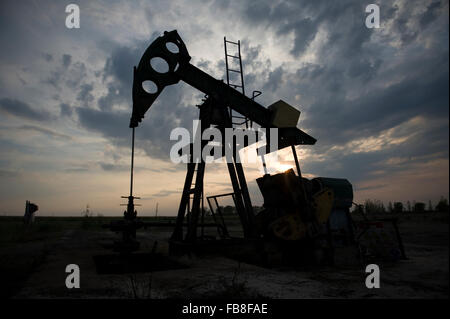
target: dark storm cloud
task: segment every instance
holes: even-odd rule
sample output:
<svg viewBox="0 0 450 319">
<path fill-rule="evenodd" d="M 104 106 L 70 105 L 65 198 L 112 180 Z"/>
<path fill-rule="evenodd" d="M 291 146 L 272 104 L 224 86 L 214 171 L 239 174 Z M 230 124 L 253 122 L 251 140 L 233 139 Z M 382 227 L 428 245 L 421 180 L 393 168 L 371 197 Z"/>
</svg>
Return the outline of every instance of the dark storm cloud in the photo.
<svg viewBox="0 0 450 319">
<path fill-rule="evenodd" d="M 67 87 L 75 90 L 80 89 L 82 92 L 83 88 L 84 87 L 81 86 L 86 84 L 84 82 L 87 77 L 87 68 L 84 62 L 79 61 L 73 62 L 72 62 L 68 68 L 68 72 L 65 73 L 67 77 L 67 79 L 65 83 Z"/>
<path fill-rule="evenodd" d="M 400 7 L 388 1 L 380 3 L 383 24 L 390 24 L 392 33 L 380 35 L 380 41 L 373 41 L 374 30 L 365 27 L 365 4 L 352 1 L 327 2 L 323 1 L 255 1 L 220 5 L 223 10 L 236 10 L 236 6 L 240 6 L 242 14 L 251 25 L 262 25 L 273 30 L 278 37 L 282 38 L 292 34 L 294 39 L 289 52 L 295 57 L 301 57 L 308 49 L 320 30 L 326 30 L 326 44 L 315 48 L 318 63 L 303 64 L 296 69 L 282 67 L 272 68 L 271 61 L 261 57 L 262 46 L 251 46 L 251 40 L 243 41 L 243 49 L 245 60 L 246 80 L 252 89 L 263 89 L 264 93 L 260 100 L 268 104 L 279 98 L 285 98 L 292 101 L 295 94 L 300 93 L 307 119 L 300 124 L 320 140 L 315 147 L 317 152 L 326 153 L 333 145 L 344 144 L 356 138 L 370 137 L 419 115 L 429 119 L 448 115 L 448 50 L 439 45 L 427 50 L 415 41 L 423 30 L 418 28 L 432 25 L 442 14 L 440 2 L 431 3 L 418 14 L 410 8 L 421 4 Z M 92 86 L 88 84 L 79 87 L 78 100 L 84 103 L 77 111 L 81 125 L 111 139 L 117 145 L 128 145 L 130 133 L 127 127 L 131 110 L 132 67 L 137 64 L 150 41 L 141 41 L 128 46 L 118 45 L 111 48 L 102 76 L 108 92 L 97 100 L 99 109 L 88 107 L 92 100 Z M 149 155 L 167 159 L 171 144 L 168 138 L 171 128 L 178 126 L 190 127 L 192 119 L 196 118 L 197 111 L 185 102 L 187 96 L 194 94 L 185 87 L 178 85 L 166 89 L 150 110 L 137 132 L 137 139 L 141 139 L 140 145 Z M 343 167 L 341 172 L 347 174 L 347 163 L 360 164 L 363 171 L 369 173 L 383 158 L 394 154 L 378 152 L 338 155 Z M 389 41 L 400 41 L 401 46 L 390 50 L 406 50 L 409 43 L 424 52 L 391 67 L 384 51 Z M 445 127 L 436 131 L 432 127 L 420 132 L 420 139 L 426 140 L 429 136 L 443 141 L 433 145 L 432 149 L 423 145 L 427 152 L 436 153 L 437 149 L 449 143 L 442 133 Z M 405 143 L 403 150 L 396 149 L 400 153 L 420 155 L 417 145 Z M 198 67 L 209 69 L 211 65 L 210 61 L 200 60 Z M 113 111 L 114 106 L 129 106 L 130 111 Z M 349 99 L 350 92 L 359 88 L 362 92 Z M 216 68 L 224 70 L 223 61 L 219 61 Z M 395 83 L 380 87 L 382 81 Z M 155 39 L 159 34 L 155 31 L 150 38 Z M 388 74 L 385 70 L 386 66 L 393 68 Z M 399 75 L 403 77 L 400 81 L 392 79 Z"/>
<path fill-rule="evenodd" d="M 292 102 L 295 94 L 300 94 L 302 111 L 307 115 L 307 119 L 300 122 L 301 127 L 318 139 L 313 152 L 326 156 L 328 165 L 321 162 L 305 163 L 306 170 L 323 174 L 347 176 L 352 179 L 361 180 L 371 177 L 372 172 L 381 169 L 389 173 L 410 168 L 416 162 L 426 162 L 438 158 L 448 158 L 448 122 L 434 124 L 435 119 L 448 118 L 449 95 L 448 90 L 448 12 L 442 11 L 442 3 L 438 1 L 426 4 L 420 1 L 409 1 L 399 5 L 389 1 L 379 2 L 382 26 L 390 29 L 383 33 L 376 31 L 378 38 L 374 38 L 375 31 L 364 26 L 366 4 L 353 1 L 252 1 L 242 2 L 229 10 L 240 11 L 249 25 L 257 25 L 273 31 L 281 39 L 294 35 L 289 52 L 295 57 L 301 57 L 308 49 L 320 30 L 325 30 L 324 44 L 315 48 L 313 52 L 317 62 L 303 64 L 296 70 L 281 68 L 273 69 L 269 64 L 256 57 L 252 58 L 251 43 L 242 51 L 250 55 L 250 59 L 245 61 L 247 86 L 249 82 L 263 88 L 263 95 L 259 98 L 267 104 L 281 96 Z M 351 149 L 330 151 L 336 145 L 345 145 L 353 140 L 376 136 L 385 130 L 401 125 L 418 116 L 424 119 L 416 129 L 407 132 L 415 138 L 397 145 L 358 153 Z M 397 165 L 386 163 L 386 159 L 400 157 L 409 159 Z M 397 54 L 405 58 L 393 64 L 391 60 Z M 425 47 L 425 40 L 434 45 Z M 427 32 L 431 27 L 436 32 Z"/>
<path fill-rule="evenodd" d="M 59 84 L 61 76 L 61 73 L 56 71 L 57 72 L 51 72 L 50 74 L 44 82 L 44 83 L 49 84 L 54 87 L 54 88 L 59 89 Z"/>
<path fill-rule="evenodd" d="M 91 98 L 90 92 L 93 90 L 92 84 L 85 82 L 88 77 L 88 70 L 84 62 L 78 61 L 74 61 L 70 55 L 64 54 L 62 60 L 63 60 L 62 64 L 51 64 L 47 75 L 43 83 L 49 84 L 58 91 L 62 90 L 65 87 L 75 91 L 79 91 L 78 98 Z"/>
<path fill-rule="evenodd" d="M 72 107 L 69 105 L 65 103 L 61 103 L 60 106 L 60 116 L 63 117 L 69 117 L 73 114 Z"/>
<path fill-rule="evenodd" d="M 420 18 L 420 25 L 423 29 L 424 28 L 432 22 L 438 15 L 438 11 L 441 7 L 442 5 L 441 1 L 434 1 L 428 6 L 426 11 L 424 12 Z"/>
<path fill-rule="evenodd" d="M 143 199 L 149 199 L 166 197 L 175 194 L 179 194 L 181 190 L 179 189 L 175 190 L 162 190 L 157 192 L 153 194 L 148 195 L 143 197 Z"/>
<path fill-rule="evenodd" d="M 48 62 L 51 62 L 53 60 L 53 56 L 51 54 L 47 53 L 46 53 L 44 54 L 43 55 L 44 59 Z"/>
<path fill-rule="evenodd" d="M 264 25 L 274 29 L 276 33 L 279 37 L 284 37 L 292 33 L 294 36 L 294 41 L 290 52 L 296 56 L 302 55 L 314 39 L 320 27 L 325 26 L 339 31 L 341 29 L 336 25 L 353 24 L 357 23 L 359 30 L 353 30 L 357 38 L 361 38 L 359 34 L 371 34 L 366 28 L 360 28 L 363 24 L 363 19 L 355 20 L 355 17 L 361 16 L 364 11 L 365 5 L 356 1 L 299 1 L 297 0 L 277 2 L 256 0 L 248 2 L 242 2 L 244 16 L 250 24 Z M 343 37 L 334 35 L 333 40 L 345 40 Z M 360 46 L 360 42 L 355 41 L 348 49 L 352 49 L 355 44 Z M 346 38 L 351 37 L 353 34 L 346 34 Z"/>
<path fill-rule="evenodd" d="M 77 100 L 83 103 L 83 105 L 88 105 L 94 100 L 94 96 L 92 94 L 93 88 L 94 90 L 93 84 L 82 84 L 80 88 L 79 92 L 77 96 Z"/>
<path fill-rule="evenodd" d="M 45 111 L 41 110 L 37 110 L 26 103 L 15 99 L 3 98 L 0 101 L 0 110 L 8 114 L 13 115 L 17 117 L 40 122 L 49 120 L 52 118 L 51 114 Z"/>
<path fill-rule="evenodd" d="M 44 134 L 53 138 L 56 138 L 66 140 L 71 140 L 72 138 L 71 136 L 64 134 L 45 128 L 37 126 L 31 125 L 26 125 L 19 127 L 19 130 L 25 130 L 38 132 Z"/>
<path fill-rule="evenodd" d="M 371 151 L 369 149 L 364 152 L 353 152 L 358 146 L 348 146 L 348 148 L 332 150 L 330 145 L 321 145 L 317 147 L 319 152 L 326 156 L 328 165 L 324 165 L 320 162 L 309 161 L 304 163 L 305 171 L 319 172 L 323 176 L 340 174 L 338 177 L 344 177 L 355 182 L 359 181 L 370 180 L 373 176 L 373 172 L 382 171 L 386 176 L 403 171 L 410 170 L 412 165 L 422 163 L 427 163 L 437 159 L 448 158 L 448 149 L 449 145 L 448 134 L 448 122 L 443 121 L 430 127 L 423 127 L 424 119 L 417 121 L 412 120 L 409 124 L 395 128 L 391 135 L 379 137 L 377 143 L 381 143 L 379 147 Z M 398 144 L 390 145 L 389 142 L 396 139 L 399 139 L 409 137 L 406 141 Z M 361 139 L 363 142 L 368 140 Z"/>
<path fill-rule="evenodd" d="M 155 103 L 147 113 L 145 118 L 136 131 L 136 147 L 143 149 L 148 155 L 156 158 L 167 159 L 169 158 L 170 149 L 174 142 L 169 140 L 170 130 L 179 126 L 188 128 L 192 128 L 192 120 L 198 117 L 196 108 L 192 106 L 186 106 L 181 103 L 182 91 L 175 88 L 166 88 L 167 93 L 163 92 L 164 96 L 159 103 Z M 87 108 L 83 107 L 76 108 L 80 124 L 90 130 L 98 132 L 112 141 L 115 145 L 128 147 L 130 145 L 131 133 L 131 129 L 128 127 L 131 114 L 131 108 L 129 112 Z"/>
<path fill-rule="evenodd" d="M 132 101 L 131 97 L 132 75 L 133 66 L 137 65 L 142 55 L 150 42 L 144 42 L 138 42 L 133 46 L 129 47 L 117 46 L 112 52 L 105 65 L 103 76 L 108 88 L 108 93 L 98 99 L 99 109 L 84 107 L 77 108 L 78 117 L 81 125 L 91 130 L 98 132 L 120 146 L 129 146 L 132 131 L 128 127 L 131 114 Z M 188 128 L 192 127 L 192 121 L 198 117 L 198 112 L 194 105 L 186 105 L 185 98 L 190 95 L 195 94 L 195 90 L 190 90 L 184 85 L 168 86 L 147 113 L 145 118 L 136 131 L 137 147 L 142 148 L 150 156 L 167 159 L 173 142 L 169 140 L 171 129 L 180 126 Z M 127 106 L 129 111 L 121 111 L 113 110 L 114 106 Z M 155 32 L 154 37 L 160 35 Z"/>
<path fill-rule="evenodd" d="M 292 54 L 297 56 L 303 53 L 307 49 L 311 42 L 314 38 L 318 30 L 318 25 L 313 21 L 309 18 L 304 18 L 292 24 L 288 24 L 279 29 L 278 32 L 280 35 L 288 32 L 293 31 L 295 36 L 294 46 L 291 51 Z"/>
<path fill-rule="evenodd" d="M 62 64 L 65 68 L 69 67 L 69 66 L 71 63 L 72 59 L 71 55 L 67 54 L 64 54 L 62 58 Z"/>
<path fill-rule="evenodd" d="M 95 131 L 100 132 L 106 137 L 110 138 L 114 140 L 122 139 L 126 136 L 130 135 L 130 131 L 125 123 L 128 123 L 130 116 L 128 113 L 120 112 L 108 112 L 85 107 L 78 107 L 76 109 L 80 123 L 86 128 Z"/>
<path fill-rule="evenodd" d="M 132 49 L 123 47 L 118 47 L 107 60 L 106 63 L 104 73 L 104 81 L 108 77 L 112 77 L 113 81 L 107 84 L 108 93 L 100 98 L 98 102 L 99 106 L 102 110 L 107 110 L 111 109 L 113 105 L 123 103 L 130 102 L 132 82 L 132 74 L 133 66 L 137 65 L 139 61 L 139 52 L 144 52 L 136 48 Z"/>
<path fill-rule="evenodd" d="M 131 96 L 133 76 L 133 67 L 137 66 L 143 53 L 150 43 L 150 41 L 137 41 L 131 46 L 127 46 L 117 45 L 110 50 L 112 51 L 109 57 L 107 58 L 103 72 L 103 79 L 107 84 L 108 93 L 100 98 L 98 102 L 100 109 L 107 110 L 116 104 L 131 102 Z M 149 39 L 153 39 L 161 35 L 157 32 L 154 32 Z M 113 81 L 106 82 L 111 79 Z"/>
<path fill-rule="evenodd" d="M 282 84 L 283 86 L 282 79 L 283 73 L 283 69 L 282 67 L 278 67 L 273 71 L 269 73 L 268 79 L 266 83 L 263 88 L 263 90 L 272 91 L 276 91 Z"/>
<path fill-rule="evenodd" d="M 13 178 L 19 176 L 19 173 L 17 171 L 13 171 L 0 169 L 0 177 L 5 178 Z"/>
<path fill-rule="evenodd" d="M 342 97 L 330 95 L 311 105 L 307 115 L 311 117 L 308 124 L 327 142 L 342 142 L 356 136 L 361 137 L 370 135 L 398 124 L 408 118 L 424 113 L 428 116 L 435 117 L 443 117 L 448 116 L 448 73 L 436 71 L 436 73 L 424 74 L 420 82 L 415 77 L 383 89 L 375 89 L 371 92 L 355 100 L 348 100 Z M 436 61 L 436 67 L 449 66 L 443 61 Z M 323 86 L 329 85 L 324 78 Z"/>
<path fill-rule="evenodd" d="M 112 163 L 99 162 L 100 167 L 105 171 L 126 171 L 130 168 L 123 165 L 111 164 Z"/>
<path fill-rule="evenodd" d="M 3 47 L 0 56 L 4 70 L 1 77 L 0 112 L 1 126 L 0 147 L 3 151 L 0 160 L 0 177 L 14 178 L 22 170 L 36 172 L 51 168 L 49 191 L 59 192 L 54 163 L 64 160 L 59 167 L 73 173 L 89 172 L 92 179 L 105 181 L 102 175 L 128 172 L 131 131 L 128 126 L 131 113 L 133 69 L 149 44 L 165 29 L 177 28 L 193 56 L 192 63 L 209 73 L 224 79 L 223 51 L 212 58 L 210 50 L 224 34 L 232 40 L 241 39 L 247 96 L 255 89 L 264 91 L 257 101 L 266 106 L 281 98 L 302 111 L 299 127 L 318 139 L 317 144 L 308 148 L 308 159 L 300 158 L 305 174 L 348 178 L 357 190 L 380 190 L 394 184 L 402 186 L 396 179 L 398 173 L 410 176 L 413 183 L 420 179 L 418 167 L 435 168 L 448 160 L 448 1 L 428 0 L 383 0 L 376 2 L 380 7 L 382 27 L 377 30 L 364 27 L 366 2 L 354 0 L 260 0 L 238 1 L 207 0 L 183 2 L 157 1 L 153 3 L 117 1 L 81 2 L 81 30 L 69 30 L 64 27 L 64 3 L 41 1 L 0 1 L 0 35 Z M 168 140 L 171 129 L 178 126 L 189 128 L 198 116 L 196 105 L 204 95 L 181 82 L 164 90 L 136 131 L 136 147 L 153 158 L 166 159 L 168 168 L 150 158 L 151 171 L 170 172 L 186 169 L 184 165 L 171 166 L 168 156 L 173 141 Z M 80 145 L 72 149 L 72 142 L 47 145 L 42 137 L 22 141 L 33 132 L 64 140 L 62 135 L 81 134 L 82 156 L 89 162 L 85 166 L 77 158 Z M 448 189 L 444 184 L 447 172 L 434 171 L 431 178 L 436 179 L 436 189 Z M 36 122 L 24 121 L 15 128 L 12 139 L 7 135 L 11 116 Z M 181 190 L 167 189 L 151 196 L 164 197 Z M 3 194 L 7 206 L 15 196 L 13 189 Z M 257 185 L 249 181 L 251 195 L 260 196 Z M 41 106 L 55 109 L 58 116 L 40 110 Z M 171 175 L 158 174 L 167 184 Z M 83 197 L 89 190 L 85 186 L 78 196 Z M 418 184 L 414 197 L 423 192 Z M 98 136 L 105 137 L 107 143 L 99 142 Z M 214 174 L 217 166 L 206 169 Z M 27 154 L 21 158 L 13 152 Z M 80 127 L 91 134 L 80 133 Z M 74 161 L 65 163 L 66 157 Z M 248 168 L 252 175 L 255 168 Z"/>
</svg>

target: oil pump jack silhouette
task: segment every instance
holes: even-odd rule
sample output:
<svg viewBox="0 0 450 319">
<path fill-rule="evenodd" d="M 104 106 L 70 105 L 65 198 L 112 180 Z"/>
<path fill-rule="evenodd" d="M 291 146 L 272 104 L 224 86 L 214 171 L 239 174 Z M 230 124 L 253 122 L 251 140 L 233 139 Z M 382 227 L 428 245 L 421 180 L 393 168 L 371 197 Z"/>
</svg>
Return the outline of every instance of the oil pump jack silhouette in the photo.
<svg viewBox="0 0 450 319">
<path fill-rule="evenodd" d="M 145 114 L 166 86 L 173 85 L 181 80 L 204 93 L 206 97 L 200 106 L 201 132 L 213 125 L 223 133 L 226 128 L 235 128 L 235 118 L 243 119 L 244 129 L 249 129 L 255 124 L 262 128 L 276 128 L 278 132 L 277 136 L 278 150 L 291 147 L 298 175 L 291 169 L 283 173 L 273 175 L 267 174 L 256 180 L 264 199 L 264 210 L 256 215 L 253 209 L 243 168 L 235 153 L 232 160 L 227 165 L 233 190 L 232 193 L 207 197 L 214 223 L 204 223 L 204 185 L 205 163 L 202 158 L 195 160 L 192 156 L 191 144 L 190 161 L 187 165 L 187 172 L 177 216 L 170 242 L 171 251 L 177 252 L 181 249 L 195 250 L 206 246 L 216 248 L 226 243 L 241 246 L 250 243 L 259 249 L 268 242 L 283 242 L 280 247 L 292 247 L 292 243 L 298 243 L 302 247 L 306 245 L 310 252 L 320 245 L 330 255 L 333 250 L 332 228 L 330 224 L 330 216 L 340 213 L 340 231 L 351 240 L 353 236 L 348 209 L 352 206 L 353 192 L 351 184 L 346 179 L 323 178 L 307 179 L 302 176 L 295 145 L 314 145 L 317 140 L 297 127 L 300 112 L 282 100 L 271 105 L 267 108 L 255 101 L 255 97 L 262 92 L 254 91 L 251 98 L 245 95 L 240 47 L 240 42 L 235 43 L 224 39 L 227 74 L 227 83 L 214 78 L 190 63 L 191 58 L 185 44 L 176 30 L 165 33 L 151 43 L 134 69 L 133 92 L 133 110 L 129 125 L 132 131 L 130 194 L 122 198 L 128 198 L 127 209 L 124 213 L 124 219 L 108 226 L 112 230 L 122 232 L 122 241 L 114 243 L 116 250 L 122 252 L 131 252 L 139 248 L 139 244 L 136 240 L 136 229 L 158 223 L 143 223 L 137 216 L 134 200 L 140 198 L 133 195 L 134 143 L 135 131 Z M 243 238 L 234 238 L 230 236 L 223 218 L 219 208 L 213 209 L 211 201 L 216 203 L 219 196 L 231 196 L 243 230 Z M 167 72 L 160 72 L 152 66 L 151 61 L 156 58 L 163 59 L 168 67 Z M 205 240 L 203 232 L 204 227 L 217 227 L 218 238 Z M 231 84 L 228 75 L 230 71 L 241 73 L 242 84 Z M 239 59 L 240 70 L 229 69 L 228 57 Z M 232 55 L 227 53 L 227 43 L 238 44 L 238 55 Z M 146 84 L 152 83 L 153 90 L 146 90 Z M 222 149 L 234 146 L 222 142 Z M 272 137 L 267 133 L 268 146 Z M 209 141 L 201 141 L 203 147 Z M 198 227 L 202 230 L 199 236 Z M 266 148 L 266 153 L 272 151 Z"/>
</svg>

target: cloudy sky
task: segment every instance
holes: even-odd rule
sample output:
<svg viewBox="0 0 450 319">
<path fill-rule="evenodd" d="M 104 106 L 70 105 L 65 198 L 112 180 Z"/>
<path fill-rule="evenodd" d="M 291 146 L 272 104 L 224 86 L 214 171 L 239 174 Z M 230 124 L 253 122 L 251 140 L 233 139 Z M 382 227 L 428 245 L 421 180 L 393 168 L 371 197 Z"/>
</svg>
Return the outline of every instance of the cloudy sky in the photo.
<svg viewBox="0 0 450 319">
<path fill-rule="evenodd" d="M 298 127 L 318 139 L 317 145 L 298 148 L 303 172 L 309 177 L 320 176 L 348 178 L 354 187 L 355 200 L 362 203 L 366 198 L 388 201 L 436 201 L 442 196 L 449 197 L 449 92 L 449 1 L 421 0 L 379 1 L 381 28 L 368 30 L 365 25 L 367 1 L 282 1 L 274 0 L 236 1 L 221 0 L 187 1 L 72 1 L 80 6 L 80 29 L 69 29 L 65 27 L 67 1 L 0 1 L 0 178 L 1 214 L 23 214 L 25 199 L 39 204 L 41 215 L 79 215 L 88 203 L 94 213 L 121 215 L 120 196 L 129 191 L 130 129 L 132 70 L 149 44 L 166 30 L 177 29 L 192 56 L 191 63 L 219 79 L 224 78 L 223 37 L 241 41 L 247 92 L 258 90 L 264 91 L 258 100 L 264 107 L 282 98 L 302 112 Z M 175 215 L 186 168 L 169 162 L 170 130 L 179 126 L 190 128 L 198 113 L 197 107 L 203 94 L 186 84 L 180 83 L 164 90 L 136 131 L 135 194 L 142 197 L 141 215 L 152 215 L 158 202 L 160 214 Z M 231 190 L 225 166 L 210 164 L 206 171 L 207 195 Z M 261 173 L 258 165 L 248 164 L 246 171 L 254 204 L 261 204 L 261 196 L 254 181 Z M 282 168 L 293 164 L 290 153 L 281 151 Z"/>
</svg>

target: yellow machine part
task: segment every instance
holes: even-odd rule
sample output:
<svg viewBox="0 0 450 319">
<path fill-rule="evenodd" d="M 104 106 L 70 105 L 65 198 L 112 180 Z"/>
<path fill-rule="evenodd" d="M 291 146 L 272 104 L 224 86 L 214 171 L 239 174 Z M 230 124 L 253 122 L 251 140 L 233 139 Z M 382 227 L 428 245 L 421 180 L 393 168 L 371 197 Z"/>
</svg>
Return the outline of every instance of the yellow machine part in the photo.
<svg viewBox="0 0 450 319">
<path fill-rule="evenodd" d="M 299 215 L 297 213 L 293 214 L 289 214 L 281 217 L 271 224 L 271 227 L 275 235 L 279 238 L 286 240 L 297 240 L 305 237 L 307 229 L 305 224 L 302 221 Z"/>
<path fill-rule="evenodd" d="M 279 238 L 286 240 L 299 240 L 306 236 L 307 232 L 307 226 L 301 219 L 300 215 L 296 212 L 291 214 L 286 215 L 279 218 L 270 225 L 275 235 Z M 318 224 L 322 224 L 328 221 L 333 205 L 334 194 L 331 189 L 326 188 L 312 196 L 313 198 L 312 207 L 314 210 Z"/>
<path fill-rule="evenodd" d="M 334 198 L 334 194 L 332 190 L 328 188 L 326 188 L 316 193 L 313 197 L 313 201 L 312 206 L 315 212 L 316 217 L 319 224 L 326 223 L 329 218 L 333 206 Z"/>
</svg>

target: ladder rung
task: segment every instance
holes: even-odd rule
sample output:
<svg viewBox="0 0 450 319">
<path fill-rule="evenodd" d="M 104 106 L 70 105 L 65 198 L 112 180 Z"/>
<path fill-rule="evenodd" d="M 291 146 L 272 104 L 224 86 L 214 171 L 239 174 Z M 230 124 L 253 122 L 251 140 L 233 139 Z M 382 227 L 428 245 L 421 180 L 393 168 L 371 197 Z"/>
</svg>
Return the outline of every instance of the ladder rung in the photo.
<svg viewBox="0 0 450 319">
<path fill-rule="evenodd" d="M 237 72 L 235 73 L 240 73 L 242 72 L 232 69 L 228 69 L 228 71 Z"/>
<path fill-rule="evenodd" d="M 236 42 L 230 41 L 229 40 L 225 40 L 225 42 L 230 43 L 237 45 L 240 45 Z"/>
<path fill-rule="evenodd" d="M 234 88 L 238 87 L 242 87 L 242 85 L 229 84 L 229 86 L 236 87 Z"/>
<path fill-rule="evenodd" d="M 238 59 L 240 58 L 238 56 L 230 55 L 227 54 L 228 57 L 230 57 Z"/>
</svg>

